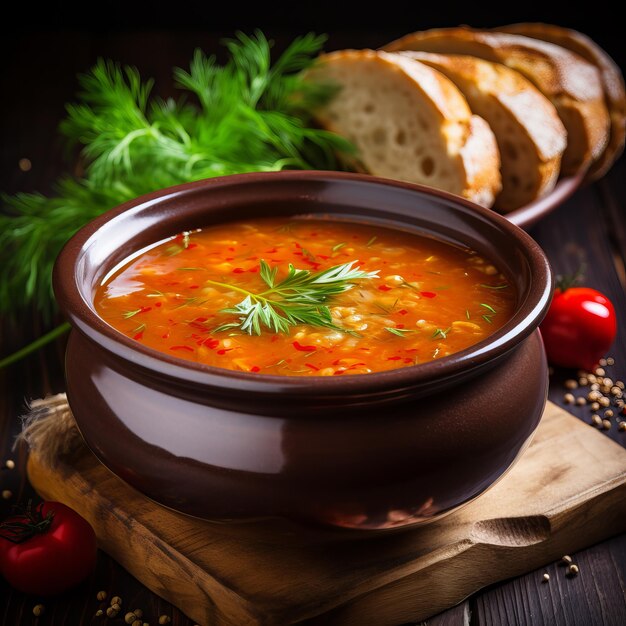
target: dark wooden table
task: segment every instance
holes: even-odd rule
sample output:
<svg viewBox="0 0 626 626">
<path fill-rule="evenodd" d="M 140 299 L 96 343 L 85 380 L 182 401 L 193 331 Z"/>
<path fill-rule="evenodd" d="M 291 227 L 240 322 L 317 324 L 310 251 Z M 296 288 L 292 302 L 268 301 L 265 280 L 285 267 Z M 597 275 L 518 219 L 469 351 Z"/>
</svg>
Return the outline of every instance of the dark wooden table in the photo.
<svg viewBox="0 0 626 626">
<path fill-rule="evenodd" d="M 94 36 L 77 33 L 27 34 L 0 42 L 0 83 L 3 89 L 0 120 L 0 190 L 4 192 L 31 191 L 51 192 L 53 181 L 67 169 L 55 128 L 64 111 L 63 104 L 71 99 L 76 89 L 75 74 L 84 70 L 100 55 L 138 65 L 144 75 L 155 77 L 159 93 L 169 96 L 171 66 L 187 64 L 194 46 L 217 50 L 217 37 L 208 33 L 170 32 L 102 32 Z M 626 625 L 626 536 L 622 535 L 572 555 L 581 572 L 576 578 L 565 578 L 563 568 L 554 563 L 524 576 L 483 590 L 458 606 L 428 620 L 429 626 L 476 625 Z M 605 179 L 579 192 L 530 231 L 543 247 L 557 273 L 573 273 L 582 261 L 586 262 L 586 283 L 608 295 L 614 301 L 620 320 L 617 340 L 610 353 L 616 360 L 611 370 L 612 378 L 626 380 L 626 158 L 621 159 Z M 100 552 L 96 571 L 81 587 L 53 600 L 45 600 L 46 615 L 35 619 L 31 609 L 42 599 L 15 592 L 0 578 L 0 626 L 32 624 L 66 626 L 103 623 L 103 618 L 93 617 L 99 605 L 95 594 L 101 589 L 124 598 L 124 608 L 143 608 L 145 621 L 155 625 L 160 614 L 169 614 L 175 626 L 190 626 L 192 621 L 150 592 L 105 554 Z M 0 464 L 13 457 L 17 468 L 0 472 L 0 490 L 10 490 L 13 495 L 10 500 L 0 500 L 0 517 L 7 513 L 12 503 L 35 496 L 25 477 L 25 450 L 10 451 L 27 400 L 64 390 L 62 370 L 63 346 L 60 342 L 0 372 Z M 9 327 L 5 319 L 0 337 L 0 356 L 8 353 L 42 331 L 36 320 Z M 327 48 L 380 45 L 398 33 L 378 32 L 374 37 L 356 33 L 334 33 Z M 565 372 L 558 371 L 552 376 L 550 399 L 563 406 Z M 605 435 L 626 446 L 626 434 L 613 426 Z M 566 407 L 589 423 L 589 407 Z M 32 161 L 32 169 L 24 173 L 17 164 L 22 157 Z M 544 571 L 551 575 L 550 584 L 540 583 Z M 105 623 L 123 624 L 123 610 L 119 618 Z"/>
</svg>

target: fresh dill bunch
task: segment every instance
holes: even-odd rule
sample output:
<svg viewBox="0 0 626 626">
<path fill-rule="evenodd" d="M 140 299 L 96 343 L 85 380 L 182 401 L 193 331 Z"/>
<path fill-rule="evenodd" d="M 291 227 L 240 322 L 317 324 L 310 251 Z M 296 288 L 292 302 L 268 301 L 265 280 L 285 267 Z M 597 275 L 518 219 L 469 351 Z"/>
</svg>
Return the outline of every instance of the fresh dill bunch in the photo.
<svg viewBox="0 0 626 626">
<path fill-rule="evenodd" d="M 80 90 L 78 103 L 67 105 L 67 116 L 59 128 L 71 145 L 79 145 L 85 176 L 80 179 L 65 178 L 56 187 L 56 196 L 48 198 L 38 194 L 22 194 L 3 198 L 3 209 L 0 215 L 0 316 L 15 316 L 32 305 L 48 323 L 56 310 L 51 285 L 51 269 L 63 244 L 83 225 L 106 210 L 145 193 L 176 184 L 235 173 L 289 169 L 343 169 L 343 157 L 353 153 L 353 147 L 341 137 L 313 126 L 310 111 L 333 96 L 334 87 L 315 85 L 304 80 L 302 72 L 312 65 L 326 38 L 310 34 L 297 38 L 272 64 L 270 43 L 259 30 L 251 36 L 240 33 L 225 43 L 231 57 L 224 66 L 197 49 L 188 70 L 174 69 L 174 79 L 184 95 L 177 100 L 152 97 L 153 80 L 143 81 L 136 69 L 100 59 L 89 73 L 79 77 Z"/>
<path fill-rule="evenodd" d="M 345 332 L 351 332 L 333 323 L 329 307 L 325 303 L 333 296 L 353 288 L 357 280 L 378 278 L 378 271 L 366 272 L 355 266 L 356 260 L 314 273 L 296 268 L 290 263 L 287 276 L 276 284 L 277 266 L 271 268 L 266 261 L 261 260 L 259 275 L 269 288 L 258 294 L 236 286 L 214 281 L 206 282 L 240 292 L 246 295 L 244 299 L 233 307 L 221 310 L 221 312 L 236 315 L 239 320 L 220 325 L 213 332 L 235 329 L 251 334 L 260 335 L 263 328 L 276 332 L 289 333 L 290 327 L 300 324 L 331 328 Z"/>
</svg>

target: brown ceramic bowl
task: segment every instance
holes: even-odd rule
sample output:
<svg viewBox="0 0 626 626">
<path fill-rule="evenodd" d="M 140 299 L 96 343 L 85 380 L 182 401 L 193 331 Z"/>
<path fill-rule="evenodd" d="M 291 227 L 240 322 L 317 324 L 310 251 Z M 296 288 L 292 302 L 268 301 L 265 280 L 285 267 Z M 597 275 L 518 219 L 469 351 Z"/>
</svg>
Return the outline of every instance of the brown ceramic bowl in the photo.
<svg viewBox="0 0 626 626">
<path fill-rule="evenodd" d="M 154 500 L 179 511 L 210 520 L 244 521 L 279 518 L 336 527 L 376 530 L 403 527 L 437 518 L 476 497 L 506 472 L 530 438 L 540 419 L 547 392 L 547 365 L 538 326 L 551 300 L 552 276 L 546 257 L 532 239 L 505 219 L 451 195 L 418 186 L 354 174 L 317 172 L 287 172 L 239 175 L 203 181 L 153 193 L 108 212 L 79 231 L 63 249 L 54 270 L 54 291 L 73 328 L 68 343 L 66 369 L 68 398 L 80 430 L 93 453 L 118 476 Z M 340 377 L 287 377 L 253 374 L 200 365 L 157 352 L 125 337 L 98 317 L 91 302 L 95 290 L 106 275 L 133 252 L 180 231 L 253 216 L 286 216 L 298 214 L 333 216 L 423 232 L 469 246 L 496 262 L 515 285 L 519 296 L 516 315 L 499 331 L 471 348 L 430 363 L 378 373 Z"/>
</svg>

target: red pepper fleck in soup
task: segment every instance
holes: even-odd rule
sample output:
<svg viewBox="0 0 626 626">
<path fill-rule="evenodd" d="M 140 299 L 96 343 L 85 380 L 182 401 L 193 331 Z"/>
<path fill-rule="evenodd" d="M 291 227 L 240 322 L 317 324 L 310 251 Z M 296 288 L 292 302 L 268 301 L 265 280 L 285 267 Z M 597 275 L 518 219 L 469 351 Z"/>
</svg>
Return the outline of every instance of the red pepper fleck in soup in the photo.
<svg viewBox="0 0 626 626">
<path fill-rule="evenodd" d="M 265 219 L 228 223 L 178 235 L 143 252 L 106 279 L 94 295 L 97 313 L 114 328 L 140 343 L 167 354 L 206 365 L 261 374 L 301 376 L 320 376 L 364 374 L 414 365 L 445 357 L 483 340 L 507 322 L 514 312 L 516 293 L 509 281 L 491 262 L 471 250 L 413 233 L 350 222 L 295 218 Z"/>
</svg>

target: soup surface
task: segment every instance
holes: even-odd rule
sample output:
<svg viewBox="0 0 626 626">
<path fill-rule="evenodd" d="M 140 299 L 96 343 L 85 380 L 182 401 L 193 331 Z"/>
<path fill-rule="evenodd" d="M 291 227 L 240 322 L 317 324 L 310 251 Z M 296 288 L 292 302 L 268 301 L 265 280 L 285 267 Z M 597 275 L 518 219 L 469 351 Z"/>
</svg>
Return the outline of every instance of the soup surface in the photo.
<svg viewBox="0 0 626 626">
<path fill-rule="evenodd" d="M 490 261 L 472 251 L 411 233 L 351 222 L 302 218 L 291 218 L 228 223 L 180 234 L 135 256 L 104 281 L 95 294 L 95 310 L 110 325 L 136 341 L 170 355 L 216 367 L 272 375 L 317 376 L 363 374 L 419 364 L 450 355 L 485 339 L 510 319 L 514 311 L 516 296 L 513 286 Z"/>
</svg>

